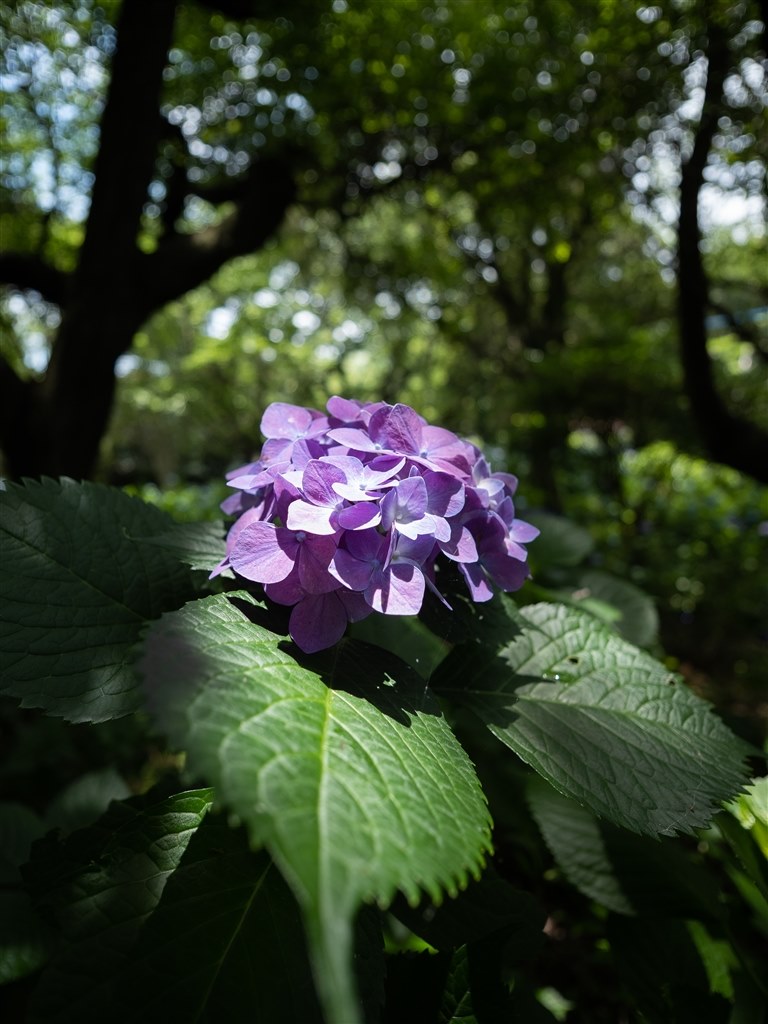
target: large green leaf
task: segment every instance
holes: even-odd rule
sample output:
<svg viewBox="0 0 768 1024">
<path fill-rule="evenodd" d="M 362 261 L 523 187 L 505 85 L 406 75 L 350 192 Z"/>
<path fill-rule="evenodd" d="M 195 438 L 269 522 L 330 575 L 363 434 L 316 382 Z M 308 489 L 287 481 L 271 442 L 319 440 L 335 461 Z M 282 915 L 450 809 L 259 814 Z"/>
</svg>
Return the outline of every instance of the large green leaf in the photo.
<svg viewBox="0 0 768 1024">
<path fill-rule="evenodd" d="M 578 565 L 593 550 L 594 542 L 588 530 L 578 524 L 564 517 L 543 512 L 532 511 L 525 514 L 525 519 L 541 531 L 531 549 L 531 560 L 535 572 L 545 572 L 551 569 Z"/>
<path fill-rule="evenodd" d="M 148 797 L 113 804 L 97 823 L 74 833 L 63 842 L 51 834 L 37 844 L 24 874 L 37 906 L 56 923 L 63 939 L 36 988 L 30 1013 L 30 1022 L 104 1020 L 104 1009 L 112 1006 L 114 981 L 149 915 L 155 910 L 169 876 L 177 868 L 194 833 L 212 804 L 212 791 L 198 790 L 166 798 Z"/>
<path fill-rule="evenodd" d="M 557 864 L 569 881 L 590 898 L 619 913 L 671 918 L 698 918 L 703 921 L 717 921 L 722 914 L 718 878 L 710 872 L 699 856 L 675 839 L 665 837 L 659 840 L 633 833 L 597 819 L 591 811 L 557 792 L 540 777 L 532 775 L 528 782 L 526 796 L 533 815 Z"/>
<path fill-rule="evenodd" d="M 114 489 L 65 479 L 12 485 L 0 494 L 0 543 L 3 553 L 3 572 L 0 578 L 0 691 L 20 699 L 23 707 L 37 707 L 75 722 L 98 721 L 119 717 L 137 709 L 139 698 L 131 651 L 145 622 L 182 603 L 193 595 L 189 572 L 171 552 L 134 543 L 133 537 L 161 534 L 174 525 L 166 514 Z"/>
<path fill-rule="evenodd" d="M 45 823 L 48 828 L 57 828 L 66 833 L 70 833 L 95 821 L 107 808 L 111 801 L 127 800 L 132 794 L 122 776 L 112 768 L 106 768 L 84 774 L 71 783 L 52 800 L 45 812 Z"/>
<path fill-rule="evenodd" d="M 532 775 L 527 794 L 532 813 L 556 862 L 570 882 L 586 895 L 612 910 L 622 913 L 633 913 L 633 908 L 616 875 L 600 832 L 600 823 L 589 810 L 560 794 L 540 777 Z"/>
<path fill-rule="evenodd" d="M 31 843 L 44 833 L 44 824 L 36 814 L 21 804 L 2 802 L 0 806 L 0 985 L 22 978 L 39 969 L 46 960 L 51 942 L 50 932 L 32 906 L 29 896 L 21 887 L 20 866 L 27 860 Z"/>
<path fill-rule="evenodd" d="M 569 599 L 583 604 L 588 611 L 612 625 L 621 636 L 631 643 L 641 647 L 649 647 L 657 641 L 659 620 L 656 607 L 651 597 L 629 582 L 611 574 L 597 570 L 587 570 L 579 574 L 577 583 L 568 594 Z"/>
<path fill-rule="evenodd" d="M 213 793 L 206 789 L 159 799 L 150 795 L 112 806 L 96 825 L 79 831 L 63 842 L 51 837 L 38 847 L 26 874 L 38 902 L 57 921 L 63 940 L 35 993 L 30 1020 L 60 1024 L 184 1020 L 213 1023 L 224 1020 L 237 1024 L 259 1018 L 282 1024 L 322 1024 L 310 970 L 298 904 L 266 851 L 252 852 L 244 830 L 231 828 L 222 815 L 207 814 Z M 361 983 L 370 1007 L 380 1001 L 375 982 L 382 974 L 380 939 L 367 923 L 357 931 L 358 976 L 367 968 Z"/>
<path fill-rule="evenodd" d="M 224 523 L 218 522 L 201 522 L 199 523 L 175 523 L 163 532 L 154 536 L 135 538 L 146 544 L 162 548 L 181 562 L 193 569 L 209 572 L 223 559 L 226 552 L 225 531 Z"/>
<path fill-rule="evenodd" d="M 732 796 L 744 782 L 743 761 L 751 748 L 735 737 L 705 704 L 648 655 L 625 642 L 591 616 L 560 605 L 540 604 L 521 609 L 524 628 L 497 657 L 483 657 L 479 650 L 469 645 L 451 654 L 438 668 L 433 682 L 438 690 L 471 706 L 493 733 L 560 791 L 616 823 L 639 832 L 672 834 L 707 825 L 720 802 Z"/>
<path fill-rule="evenodd" d="M 118 1021 L 188 1021 L 235 1024 L 261 1020 L 282 1024 L 323 1024 L 314 989 L 298 905 L 267 851 L 251 852 L 244 829 L 232 829 L 221 815 L 212 814 L 202 823 L 163 892 L 159 905 L 138 937 L 115 991 Z"/>
<path fill-rule="evenodd" d="M 531 894 L 516 889 L 489 868 L 479 880 L 472 881 L 463 892 L 437 907 L 428 900 L 413 908 L 400 898 L 393 907 L 392 913 L 411 930 L 437 950 L 450 951 L 468 943 L 473 943 L 493 937 L 500 945 L 505 945 L 508 957 L 515 951 L 524 951 L 528 956 L 543 939 L 546 913 Z"/>
<path fill-rule="evenodd" d="M 218 595 L 166 616 L 149 632 L 143 667 L 150 707 L 175 744 L 188 750 L 190 767 L 216 784 L 219 795 L 246 823 L 255 841 L 266 843 L 294 891 L 304 912 L 318 987 L 330 1021 L 349 1024 L 360 1017 L 351 974 L 352 922 L 359 903 L 374 900 L 386 904 L 399 888 L 414 902 L 423 888 L 437 901 L 444 889 L 453 895 L 480 866 L 490 843 L 490 822 L 480 786 L 472 767 L 422 680 L 396 657 L 354 641 L 344 641 L 333 650 L 298 662 L 295 647 L 246 617 L 252 598 Z"/>
</svg>

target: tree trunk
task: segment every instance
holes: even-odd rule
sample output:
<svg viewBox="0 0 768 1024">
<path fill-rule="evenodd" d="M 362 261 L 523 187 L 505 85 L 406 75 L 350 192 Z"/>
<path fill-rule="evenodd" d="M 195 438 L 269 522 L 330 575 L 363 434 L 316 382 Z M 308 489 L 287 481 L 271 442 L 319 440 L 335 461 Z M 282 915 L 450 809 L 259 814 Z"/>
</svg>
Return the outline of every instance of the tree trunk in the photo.
<svg viewBox="0 0 768 1024">
<path fill-rule="evenodd" d="M 49 365 L 42 382 L 23 381 L 0 358 L 0 443 L 5 459 L 5 472 L 13 477 L 49 475 L 88 478 L 93 472 L 112 409 L 116 385 L 114 369 L 117 358 L 130 348 L 135 334 L 150 314 L 207 280 L 227 259 L 260 249 L 276 231 L 295 196 L 295 185 L 287 163 L 274 158 L 254 162 L 246 175 L 224 182 L 212 202 L 231 202 L 232 210 L 215 225 L 193 233 L 176 233 L 172 227 L 160 238 L 155 252 L 146 255 L 136 245 L 163 128 L 160 107 L 164 68 L 172 41 L 176 0 L 153 0 L 150 21 L 144 0 L 124 0 L 117 23 L 117 43 L 102 120 L 100 144 L 94 168 L 94 185 L 85 233 L 74 274 L 62 274 L 36 257 L 9 253 L 0 263 L 0 274 L 21 288 L 33 288 L 61 307 L 62 319 L 53 342 Z M 184 178 L 185 192 L 192 189 Z"/>
<path fill-rule="evenodd" d="M 708 283 L 701 252 L 701 233 L 698 218 L 698 201 L 710 148 L 716 128 L 723 83 L 728 70 L 727 40 L 722 30 L 714 24 L 710 27 L 709 65 L 704 105 L 692 152 L 681 171 L 680 212 L 678 231 L 678 316 L 680 347 L 685 387 L 699 434 L 709 457 L 749 475 L 760 482 L 768 484 L 768 435 L 753 423 L 738 416 L 727 408 L 718 391 L 708 350 L 705 318 L 708 307 Z"/>
</svg>

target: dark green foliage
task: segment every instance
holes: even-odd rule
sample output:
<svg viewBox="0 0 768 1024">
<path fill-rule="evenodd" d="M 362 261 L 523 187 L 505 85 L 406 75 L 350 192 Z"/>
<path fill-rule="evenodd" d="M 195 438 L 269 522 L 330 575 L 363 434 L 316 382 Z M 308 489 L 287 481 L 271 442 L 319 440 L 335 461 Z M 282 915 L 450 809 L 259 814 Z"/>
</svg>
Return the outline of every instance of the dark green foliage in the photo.
<svg viewBox="0 0 768 1024">
<path fill-rule="evenodd" d="M 610 1021 L 622 1006 L 636 1008 L 650 1021 L 726 1020 L 739 999 L 754 1007 L 764 995 L 757 950 L 768 932 L 761 845 L 767 833 L 760 779 L 704 833 L 699 845 L 630 833 L 693 831 L 709 823 L 720 801 L 735 796 L 746 777 L 739 765 L 750 749 L 655 660 L 584 610 L 548 602 L 516 608 L 507 596 L 480 607 L 455 597 L 455 612 L 408 623 L 408 643 L 399 645 L 415 667 L 382 647 L 349 637 L 321 655 L 299 656 L 269 604 L 243 591 L 206 595 L 205 588 L 176 611 L 190 580 L 185 561 L 206 569 L 220 556 L 219 528 L 176 527 L 161 513 L 99 487 L 46 483 L 3 493 L 7 511 L 27 505 L 40 515 L 19 545 L 20 582 L 8 590 L 8 619 L 41 636 L 50 611 L 43 599 L 23 603 L 18 596 L 35 592 L 40 564 L 58 581 L 74 578 L 66 611 L 81 674 L 101 655 L 90 611 L 109 591 L 100 559 L 62 545 L 61 531 L 83 508 L 95 547 L 117 508 L 123 513 L 117 539 L 123 581 L 130 580 L 143 614 L 157 619 L 129 647 L 143 681 L 143 711 L 130 734 L 132 757 L 113 748 L 134 789 L 150 790 L 131 797 L 124 776 L 105 766 L 51 783 L 38 795 L 39 814 L 13 803 L 0 808 L 5 913 L 0 943 L 0 973 L 9 1007 L 25 1004 L 29 1024 L 56 1021 L 268 1020 L 371 1024 L 555 1019 L 569 1004 L 595 1021 Z M 68 693 L 69 716 L 77 722 L 92 701 L 88 689 Z M 164 561 L 165 585 L 154 589 L 147 553 Z M 67 681 L 46 683 L 47 705 L 54 714 Z M 6 778 L 32 779 L 32 761 L 21 758 Z M 435 668 L 431 685 L 418 670 L 421 657 Z M 146 713 L 172 746 L 146 730 Z M 381 642 L 397 649 L 397 631 L 388 631 Z"/>
<path fill-rule="evenodd" d="M 194 593 L 189 575 L 172 552 L 137 545 L 137 541 L 167 532 L 174 523 L 156 509 L 111 489 L 66 480 L 8 486 L 0 495 L 0 537 L 3 546 L 2 625 L 5 637 L 2 652 L 2 692 L 21 699 L 21 707 L 38 707 L 76 722 L 97 722 L 131 713 L 139 706 L 132 650 L 146 622 L 170 607 L 180 605 Z"/>
</svg>

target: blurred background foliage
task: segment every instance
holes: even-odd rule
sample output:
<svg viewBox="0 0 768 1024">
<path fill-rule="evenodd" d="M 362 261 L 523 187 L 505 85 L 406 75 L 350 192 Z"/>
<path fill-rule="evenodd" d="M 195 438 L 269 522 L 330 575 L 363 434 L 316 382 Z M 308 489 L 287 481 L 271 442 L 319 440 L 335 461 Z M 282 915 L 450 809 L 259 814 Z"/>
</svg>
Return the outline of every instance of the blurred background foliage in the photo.
<svg viewBox="0 0 768 1024">
<path fill-rule="evenodd" d="M 708 353 L 722 402 L 764 431 L 768 428 L 765 10 L 751 0 L 664 0 L 656 4 L 558 0 L 443 0 L 361 3 L 355 0 L 192 3 L 17 2 L 3 5 L 0 128 L 5 139 L 0 208 L 2 375 L 18 433 L 49 418 L 56 434 L 57 373 L 68 357 L 85 382 L 76 406 L 107 390 L 108 430 L 95 430 L 99 461 L 15 462 L 6 439 L 7 471 L 94 473 L 190 519 L 216 517 L 225 471 L 254 457 L 263 408 L 276 400 L 322 407 L 330 394 L 410 403 L 427 418 L 471 437 L 521 479 L 520 508 L 561 514 L 588 528 L 595 542 L 586 564 L 629 578 L 656 599 L 668 661 L 756 739 L 766 729 L 768 492 L 761 483 L 710 460 L 692 417 L 678 350 L 676 259 L 680 173 L 700 130 L 713 32 L 727 41 L 728 62 L 700 198 L 701 254 L 709 282 Z M 127 117 L 109 144 L 111 61 L 122 43 L 140 63 L 142 41 L 165 18 L 171 44 L 161 55 L 157 123 Z M 134 220 L 96 235 L 98 181 L 114 183 L 105 205 L 115 213 L 131 206 L 115 184 L 151 133 L 153 145 Z M 99 274 L 85 272 L 90 234 L 98 238 Z"/>
</svg>

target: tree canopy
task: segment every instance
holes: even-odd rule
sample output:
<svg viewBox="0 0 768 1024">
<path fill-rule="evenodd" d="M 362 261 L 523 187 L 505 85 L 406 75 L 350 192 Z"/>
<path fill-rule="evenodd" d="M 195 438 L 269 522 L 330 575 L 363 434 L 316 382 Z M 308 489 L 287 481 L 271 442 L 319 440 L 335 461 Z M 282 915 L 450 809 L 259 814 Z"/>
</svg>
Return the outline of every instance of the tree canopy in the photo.
<svg viewBox="0 0 768 1024">
<path fill-rule="evenodd" d="M 751 349 L 750 394 L 764 372 L 765 338 L 742 315 L 764 305 L 765 284 L 755 277 L 764 235 L 755 229 L 739 244 L 713 245 L 709 268 L 697 213 L 700 196 L 718 203 L 736 195 L 755 225 L 765 184 L 763 29 L 754 4 L 721 2 L 643 6 L 559 1 L 540 5 L 454 2 L 383 5 L 236 2 L 144 5 L 130 0 L 110 5 L 15 3 L 4 10 L 4 130 L 13 152 L 5 168 L 0 275 L 11 287 L 3 312 L 12 332 L 2 351 L 0 438 L 10 474 L 92 474 L 113 405 L 116 377 L 158 313 L 176 318 L 180 298 L 197 308 L 195 327 L 227 324 L 250 337 L 249 403 L 288 364 L 286 318 L 295 321 L 294 345 L 330 329 L 310 376 L 389 395 L 424 388 L 451 422 L 508 445 L 512 428 L 503 398 L 525 381 L 526 403 L 546 424 L 530 440 L 541 452 L 562 442 L 573 420 L 629 420 L 641 436 L 670 437 L 764 479 L 766 446 L 759 403 L 735 399 L 706 342 L 705 318 L 718 312 Z M 734 249 L 752 253 L 738 281 L 723 275 Z M 224 377 L 238 363 L 237 344 L 213 360 Z M 188 347 L 175 325 L 176 345 L 164 346 L 172 365 Z M 365 383 L 350 367 L 379 366 Z M 254 264 L 230 262 L 266 249 Z M 627 371 L 637 360 L 649 375 Z"/>
</svg>

